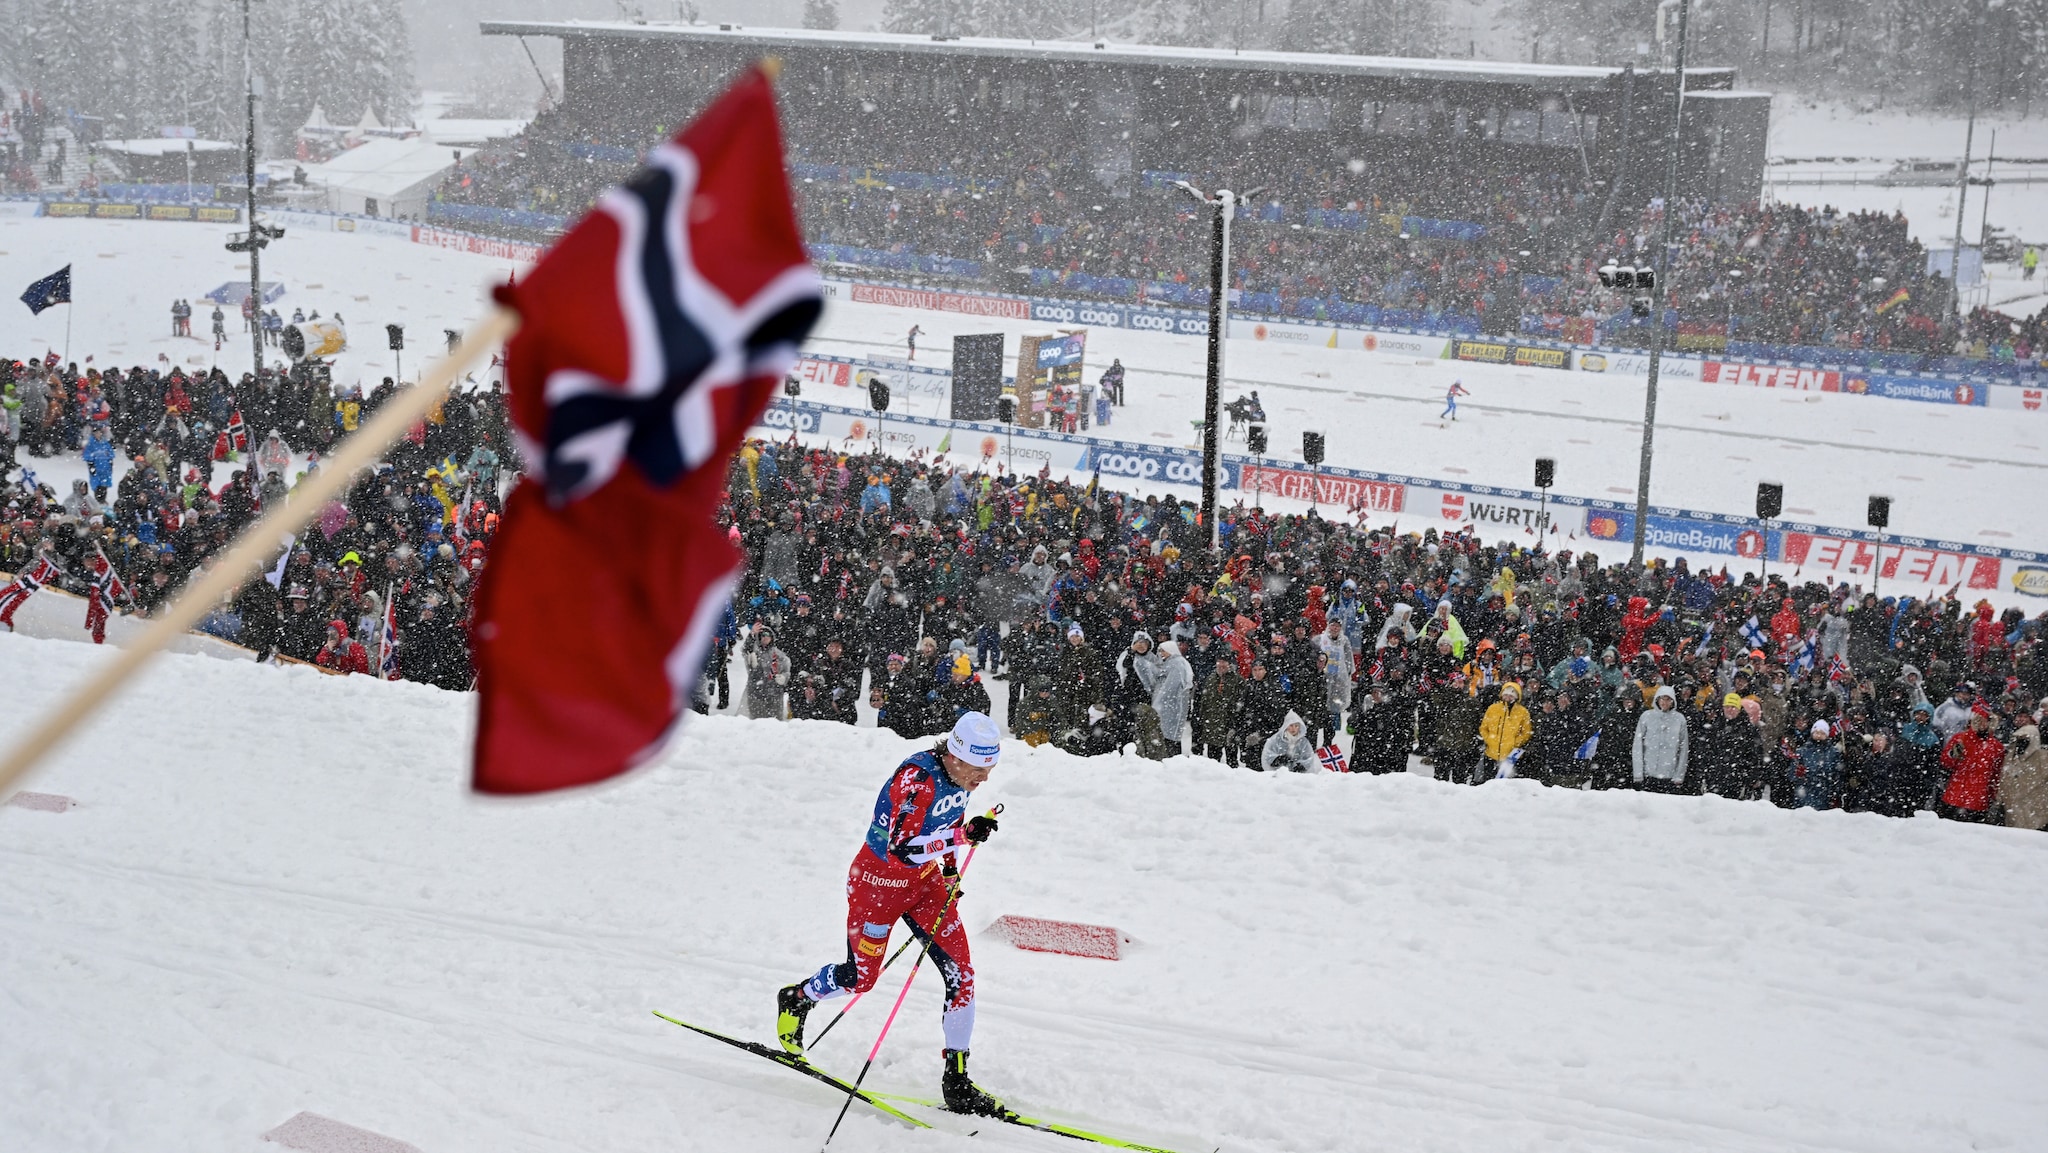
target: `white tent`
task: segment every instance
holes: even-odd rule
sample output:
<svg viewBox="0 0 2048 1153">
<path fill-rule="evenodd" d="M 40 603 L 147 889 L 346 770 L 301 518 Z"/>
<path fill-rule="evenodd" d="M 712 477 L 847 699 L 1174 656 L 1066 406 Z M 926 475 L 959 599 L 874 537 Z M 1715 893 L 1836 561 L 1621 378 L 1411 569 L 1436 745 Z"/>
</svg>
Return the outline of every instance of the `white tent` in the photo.
<svg viewBox="0 0 2048 1153">
<path fill-rule="evenodd" d="M 323 134 L 332 133 L 339 130 L 329 120 L 321 107 L 315 102 L 307 120 L 300 130 L 302 134 Z"/>
<path fill-rule="evenodd" d="M 380 131 L 385 127 L 375 114 L 372 106 L 366 105 L 361 119 L 355 127 L 356 131 L 363 132 Z"/>
<path fill-rule="evenodd" d="M 373 139 L 306 170 L 308 186 L 323 190 L 328 210 L 374 216 L 419 218 L 425 215 L 427 199 L 454 162 L 453 151 L 420 136 L 407 139 Z"/>
</svg>

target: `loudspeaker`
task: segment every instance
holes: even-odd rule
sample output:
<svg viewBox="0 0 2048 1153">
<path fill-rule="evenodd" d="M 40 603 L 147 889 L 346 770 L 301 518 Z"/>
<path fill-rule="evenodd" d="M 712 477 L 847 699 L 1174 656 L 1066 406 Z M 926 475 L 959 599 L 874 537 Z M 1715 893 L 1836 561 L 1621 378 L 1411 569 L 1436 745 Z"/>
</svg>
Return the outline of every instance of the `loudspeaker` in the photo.
<svg viewBox="0 0 2048 1153">
<path fill-rule="evenodd" d="M 1888 527 L 1891 498 L 1883 496 L 1869 496 L 1867 506 L 1867 524 L 1872 528 L 1883 529 Z"/>
<path fill-rule="evenodd" d="M 1016 417 L 1016 401 L 1014 397 L 1009 395 L 1003 395 L 998 398 L 997 405 L 997 417 L 1003 424 L 1014 424 Z"/>
<path fill-rule="evenodd" d="M 401 324 L 385 324 L 387 332 L 388 344 L 389 349 L 395 351 L 402 350 L 404 346 L 404 332 Z"/>
<path fill-rule="evenodd" d="M 952 384 L 951 417 L 956 420 L 988 421 L 997 417 L 998 399 L 1002 393 L 1002 367 L 1005 337 L 1000 333 L 955 336 L 952 347 Z"/>
<path fill-rule="evenodd" d="M 889 387 L 884 378 L 875 375 L 868 381 L 869 401 L 871 409 L 879 413 L 886 412 L 889 404 L 890 394 Z"/>
<path fill-rule="evenodd" d="M 1555 461 L 1551 458 L 1536 458 L 1535 465 L 1534 483 L 1537 488 L 1546 490 L 1554 484 Z"/>
<path fill-rule="evenodd" d="M 783 392 L 785 396 L 793 398 L 800 396 L 801 392 L 800 379 L 793 373 L 785 376 L 783 383 Z"/>
<path fill-rule="evenodd" d="M 1758 484 L 1756 502 L 1756 514 L 1759 519 L 1776 519 L 1783 510 L 1783 484 L 1765 482 Z"/>
<path fill-rule="evenodd" d="M 1247 451 L 1254 456 L 1264 456 L 1268 448 L 1267 431 L 1265 426 L 1261 424 L 1253 424 L 1248 427 L 1247 436 Z"/>
<path fill-rule="evenodd" d="M 1319 465 L 1324 459 L 1325 440 L 1323 432 L 1305 431 L 1303 435 L 1303 445 L 1302 449 L 1304 461 L 1311 465 Z"/>
</svg>

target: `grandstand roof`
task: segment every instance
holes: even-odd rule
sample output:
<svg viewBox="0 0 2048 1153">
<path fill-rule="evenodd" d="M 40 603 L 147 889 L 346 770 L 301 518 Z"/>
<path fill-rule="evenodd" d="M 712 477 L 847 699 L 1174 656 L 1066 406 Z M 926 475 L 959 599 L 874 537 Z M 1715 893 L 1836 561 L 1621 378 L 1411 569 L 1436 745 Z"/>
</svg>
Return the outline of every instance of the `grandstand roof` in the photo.
<svg viewBox="0 0 2048 1153">
<path fill-rule="evenodd" d="M 1621 75 L 1621 67 L 1540 64 L 1453 58 L 1384 57 L 1114 43 L 962 37 L 942 40 L 922 35 L 873 32 L 579 20 L 559 21 L 491 20 L 480 24 L 485 35 L 550 36 L 571 39 L 637 39 L 758 45 L 763 47 L 836 49 L 841 51 L 994 57 L 1078 63 L 1115 63 L 1164 67 L 1213 68 L 1402 79 L 1506 84 L 1527 88 L 1580 88 Z M 1689 86 L 1725 87 L 1733 83 L 1733 68 L 1689 68 Z M 1654 75 L 1659 69 L 1639 69 Z"/>
</svg>

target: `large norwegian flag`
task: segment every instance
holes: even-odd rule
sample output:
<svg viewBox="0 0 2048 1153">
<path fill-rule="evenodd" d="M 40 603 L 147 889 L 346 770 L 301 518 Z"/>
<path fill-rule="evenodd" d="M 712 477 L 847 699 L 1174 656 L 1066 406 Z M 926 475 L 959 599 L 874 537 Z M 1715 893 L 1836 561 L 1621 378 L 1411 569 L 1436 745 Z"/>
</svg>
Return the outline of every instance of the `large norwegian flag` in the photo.
<svg viewBox="0 0 2048 1153">
<path fill-rule="evenodd" d="M 499 289 L 499 300 L 519 311 L 523 325 L 506 350 L 510 410 L 528 470 L 512 494 L 480 583 L 471 636 L 481 698 L 472 783 L 482 793 L 527 793 L 590 783 L 618 774 L 652 755 L 683 712 L 742 559 L 713 524 L 731 454 L 767 404 L 820 313 L 822 297 L 793 214 L 770 78 L 753 69 L 672 140 L 653 149 L 640 173 L 607 193 L 520 283 Z"/>
</svg>

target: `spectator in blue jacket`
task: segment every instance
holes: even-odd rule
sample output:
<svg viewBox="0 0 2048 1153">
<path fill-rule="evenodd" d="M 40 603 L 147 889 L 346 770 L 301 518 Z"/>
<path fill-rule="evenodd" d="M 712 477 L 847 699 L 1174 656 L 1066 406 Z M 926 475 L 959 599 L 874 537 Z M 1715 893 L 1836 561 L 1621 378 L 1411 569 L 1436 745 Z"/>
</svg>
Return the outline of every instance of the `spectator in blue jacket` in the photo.
<svg viewBox="0 0 2048 1153">
<path fill-rule="evenodd" d="M 1839 747 L 1830 741 L 1831 729 L 1826 720 L 1815 720 L 1807 739 L 1799 748 L 1790 768 L 1796 808 L 1833 809 L 1842 781 L 1842 755 Z"/>
<path fill-rule="evenodd" d="M 106 500 L 113 481 L 113 465 L 117 451 L 112 442 L 109 429 L 103 424 L 95 427 L 82 450 L 82 455 L 89 471 L 90 483 L 95 499 L 103 504 Z"/>
</svg>

